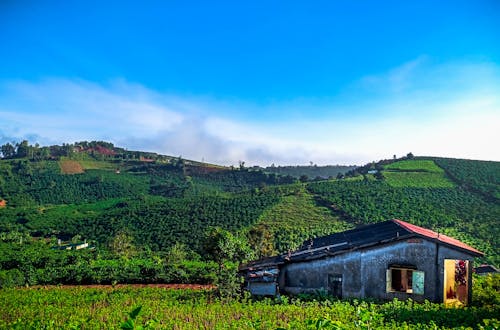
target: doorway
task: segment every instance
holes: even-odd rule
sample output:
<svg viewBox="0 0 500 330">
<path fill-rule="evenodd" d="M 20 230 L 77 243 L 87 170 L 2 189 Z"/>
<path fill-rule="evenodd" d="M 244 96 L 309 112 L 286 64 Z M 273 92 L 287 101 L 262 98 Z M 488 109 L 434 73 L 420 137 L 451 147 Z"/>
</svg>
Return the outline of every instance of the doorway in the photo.
<svg viewBox="0 0 500 330">
<path fill-rule="evenodd" d="M 443 295 L 445 304 L 454 305 L 468 305 L 469 277 L 469 260 L 462 260 L 444 259 L 444 288 Z"/>
</svg>

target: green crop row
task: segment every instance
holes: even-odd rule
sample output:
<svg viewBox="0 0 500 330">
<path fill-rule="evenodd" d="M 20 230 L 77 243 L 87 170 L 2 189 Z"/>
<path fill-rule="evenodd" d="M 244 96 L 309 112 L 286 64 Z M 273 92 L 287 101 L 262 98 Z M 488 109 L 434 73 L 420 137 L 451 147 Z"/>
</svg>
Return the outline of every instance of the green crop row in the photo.
<svg viewBox="0 0 500 330">
<path fill-rule="evenodd" d="M 384 166 L 384 169 L 389 170 L 412 171 L 422 171 L 436 173 L 444 173 L 443 169 L 438 166 L 431 160 L 402 160 Z"/>
<path fill-rule="evenodd" d="M 333 181 L 313 183 L 307 185 L 308 190 L 340 213 L 346 219 L 358 224 L 374 223 L 394 218 L 405 220 L 417 225 L 451 235 L 477 248 L 486 254 L 486 258 L 482 262 L 486 261 L 495 265 L 499 264 L 500 231 L 499 221 L 500 215 L 500 205 L 492 201 L 488 201 L 473 193 L 460 187 L 450 188 L 431 188 L 393 187 L 384 181 L 366 181 Z"/>
<path fill-rule="evenodd" d="M 394 301 L 382 304 L 356 301 L 305 301 L 298 299 L 289 300 L 286 296 L 280 300 L 253 301 L 249 300 L 222 302 L 216 299 L 210 291 L 176 290 L 167 290 L 159 288 L 90 288 L 76 287 L 69 288 L 52 288 L 0 289 L 0 329 L 116 329 L 121 328 L 130 329 L 142 327 L 148 329 L 453 329 L 470 329 L 474 328 L 493 329 L 499 326 L 498 317 L 500 311 L 498 306 L 458 308 L 446 308 L 442 305 L 429 303 L 417 304 L 411 301 L 406 302 Z"/>
<path fill-rule="evenodd" d="M 433 172 L 396 172 L 384 171 L 383 175 L 389 185 L 396 187 L 424 188 L 452 188 L 455 186 L 453 182 L 446 178 L 443 173 Z"/>
</svg>

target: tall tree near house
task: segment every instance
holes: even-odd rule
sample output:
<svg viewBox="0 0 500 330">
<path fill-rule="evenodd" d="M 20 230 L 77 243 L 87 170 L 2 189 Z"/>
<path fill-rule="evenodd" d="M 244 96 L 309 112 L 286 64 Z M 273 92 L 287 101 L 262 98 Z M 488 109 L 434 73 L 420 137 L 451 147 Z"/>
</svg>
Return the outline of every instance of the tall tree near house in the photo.
<svg viewBox="0 0 500 330">
<path fill-rule="evenodd" d="M 240 295 L 241 285 L 241 279 L 237 274 L 237 264 L 248 259 L 252 256 L 252 252 L 246 241 L 241 237 L 236 236 L 226 230 L 219 228 L 214 228 L 207 233 L 205 244 L 205 250 L 218 265 L 216 284 L 218 293 L 221 298 L 226 299 L 235 298 Z"/>
</svg>

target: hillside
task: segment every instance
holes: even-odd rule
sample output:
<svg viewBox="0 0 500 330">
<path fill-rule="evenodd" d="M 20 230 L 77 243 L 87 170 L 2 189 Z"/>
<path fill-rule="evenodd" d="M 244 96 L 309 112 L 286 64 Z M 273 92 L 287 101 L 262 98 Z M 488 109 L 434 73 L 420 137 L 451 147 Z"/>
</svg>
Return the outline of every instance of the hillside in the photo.
<svg viewBox="0 0 500 330">
<path fill-rule="evenodd" d="M 0 162 L 0 218 L 0 283 L 3 277 L 11 279 L 23 272 L 25 281 L 32 283 L 61 281 L 47 275 L 48 269 L 62 267 L 66 275 L 70 267 L 78 267 L 77 275 L 66 276 L 64 282 L 128 281 L 141 272 L 154 272 L 155 281 L 211 281 L 200 275 L 200 267 L 214 267 L 209 263 L 196 264 L 215 257 L 207 248 L 211 243 L 210 233 L 217 227 L 231 234 L 256 253 L 254 257 L 270 255 L 296 248 L 309 238 L 340 231 L 362 224 L 397 218 L 453 236 L 486 252 L 486 258 L 477 261 L 499 265 L 500 207 L 498 196 L 500 163 L 440 158 L 422 157 L 379 161 L 350 171 L 337 179 L 301 182 L 289 174 L 284 176 L 252 168 L 230 168 L 194 162 L 175 157 L 125 150 L 104 142 L 82 142 L 74 145 L 34 147 L 22 142 L 10 153 L 4 153 Z M 70 261 L 50 249 L 57 240 L 78 242 L 86 240 L 96 247 L 98 252 L 77 251 Z M 176 260 L 195 262 L 183 266 L 182 270 L 169 270 L 167 261 L 174 254 Z M 42 263 L 36 261 L 34 254 L 52 256 Z M 129 260 L 124 268 L 115 260 L 124 256 Z M 163 260 L 152 265 L 150 260 Z"/>
<path fill-rule="evenodd" d="M 315 183 L 309 183 L 308 189 L 324 202 L 340 212 L 344 220 L 360 224 L 375 222 L 390 218 L 399 218 L 449 235 L 477 247 L 487 254 L 486 260 L 498 264 L 499 260 L 500 214 L 500 204 L 496 192 L 499 186 L 500 162 L 487 162 L 467 160 L 419 157 L 409 159 L 386 161 L 370 164 L 357 170 L 356 177 L 361 180 L 348 179 Z M 452 176 L 447 173 L 462 173 Z"/>
<path fill-rule="evenodd" d="M 263 168 L 257 168 L 267 173 L 273 173 L 279 175 L 288 175 L 298 179 L 306 180 L 311 179 L 325 179 L 334 178 L 356 168 L 356 166 L 332 165 L 324 166 L 313 165 L 309 166 L 271 166 Z"/>
</svg>

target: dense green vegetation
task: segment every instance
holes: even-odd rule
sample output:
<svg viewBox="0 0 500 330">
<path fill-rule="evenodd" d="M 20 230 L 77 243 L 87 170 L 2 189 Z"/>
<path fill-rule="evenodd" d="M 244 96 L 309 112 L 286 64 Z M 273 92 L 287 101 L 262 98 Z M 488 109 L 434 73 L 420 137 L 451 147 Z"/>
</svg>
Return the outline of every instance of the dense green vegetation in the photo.
<svg viewBox="0 0 500 330">
<path fill-rule="evenodd" d="M 278 175 L 287 176 L 291 176 L 296 178 L 309 179 L 313 179 L 320 178 L 324 179 L 329 178 L 334 178 L 347 172 L 357 167 L 355 166 L 333 165 L 323 166 L 313 165 L 308 166 L 271 166 L 264 168 L 258 168 L 267 173 L 273 173 Z"/>
<path fill-rule="evenodd" d="M 185 246 L 179 244 L 163 253 L 155 253 L 149 250 L 143 250 L 127 241 L 127 236 L 117 236 L 116 241 L 110 245 L 112 251 L 108 252 L 91 249 L 61 251 L 53 248 L 57 243 L 43 240 L 31 241 L 29 237 L 15 232 L 2 235 L 0 243 L 0 287 L 9 287 L 29 285 L 59 284 L 98 284 L 127 283 L 213 283 L 215 279 L 216 264 L 212 261 L 202 261 L 199 256 L 189 251 Z"/>
<path fill-rule="evenodd" d="M 127 151 L 105 142 L 94 141 L 48 147 L 31 146 L 25 141 L 0 147 L 3 157 L 0 161 L 0 248 L 3 252 L 0 262 L 0 286 L 44 283 L 77 283 L 150 282 L 216 282 L 223 268 L 217 267 L 226 262 L 241 262 L 245 258 L 218 260 L 217 253 L 207 247 L 207 238 L 217 230 L 222 230 L 226 247 L 244 247 L 256 251 L 254 255 L 244 253 L 246 259 L 292 251 L 310 238 L 344 230 L 362 224 L 397 218 L 442 232 L 468 243 L 486 253 L 484 261 L 498 265 L 500 207 L 497 196 L 499 163 L 433 158 L 415 158 L 410 154 L 403 159 L 385 160 L 368 164 L 331 180 L 309 180 L 303 172 L 298 181 L 289 170 L 286 175 L 265 172 L 256 168 L 229 168 L 144 152 Z M 97 248 L 92 251 L 69 251 L 51 250 L 58 240 L 78 242 L 86 240 Z M 319 170 L 323 167 L 312 166 L 307 170 Z M 175 263 L 166 262 L 175 254 Z"/>
<path fill-rule="evenodd" d="M 237 301 L 223 302 L 215 298 L 211 291 L 169 290 L 154 288 L 77 288 L 56 288 L 0 289 L 0 329 L 93 329 L 102 328 L 113 329 L 142 326 L 148 329 L 444 329 L 469 328 L 494 329 L 499 326 L 498 316 L 500 311 L 498 305 L 463 308 L 447 308 L 442 305 L 428 303 L 420 304 L 395 301 L 383 304 L 356 301 L 348 302 L 324 300 L 319 301 L 291 300 Z"/>
<path fill-rule="evenodd" d="M 464 186 L 464 188 L 478 192 L 488 197 L 492 197 L 497 199 L 497 203 L 500 198 L 500 162 L 484 161 L 477 161 L 457 159 L 441 158 L 432 158 L 436 163 L 446 171 L 447 175 L 454 179 L 457 182 Z"/>
<path fill-rule="evenodd" d="M 393 162 L 382 167 L 386 170 L 393 170 L 415 172 L 425 172 L 440 173 L 444 173 L 444 170 L 438 166 L 431 160 L 420 159 L 418 160 L 412 159 L 410 160 L 404 160 Z"/>
<path fill-rule="evenodd" d="M 379 174 L 390 185 L 394 187 L 429 188 L 452 188 L 456 185 L 452 181 L 447 178 L 443 169 L 439 167 L 431 160 L 415 160 L 403 160 L 394 162 L 383 166 L 384 170 L 383 172 Z"/>
<path fill-rule="evenodd" d="M 337 214 L 330 208 L 318 204 L 313 195 L 301 185 L 296 185 L 296 189 L 294 193 L 283 197 L 280 201 L 264 211 L 261 215 L 256 225 L 252 226 L 249 235 L 252 245 L 258 247 L 257 251 L 259 255 L 266 256 L 278 253 L 283 253 L 289 250 L 297 249 L 302 242 L 313 237 L 322 236 L 352 228 L 352 224 L 348 222 L 341 220 Z"/>
<path fill-rule="evenodd" d="M 484 200 L 479 196 L 459 188 L 403 188 L 393 187 L 383 181 L 345 181 L 310 183 L 308 189 L 343 214 L 344 218 L 356 223 L 373 223 L 392 218 L 397 218 L 444 233 L 468 243 L 485 252 L 489 261 L 498 264 L 499 260 L 498 250 L 499 246 L 500 228 L 498 224 L 500 213 L 500 205 Z"/>
<path fill-rule="evenodd" d="M 387 183 L 393 187 L 400 187 L 423 188 L 453 188 L 455 185 L 441 173 L 413 172 L 388 171 L 383 174 L 385 179 Z"/>
</svg>

